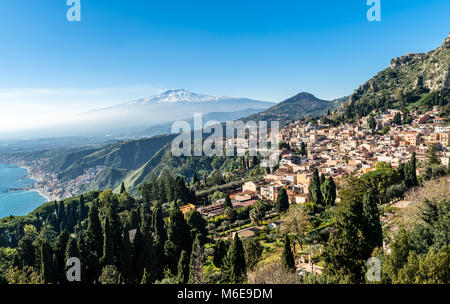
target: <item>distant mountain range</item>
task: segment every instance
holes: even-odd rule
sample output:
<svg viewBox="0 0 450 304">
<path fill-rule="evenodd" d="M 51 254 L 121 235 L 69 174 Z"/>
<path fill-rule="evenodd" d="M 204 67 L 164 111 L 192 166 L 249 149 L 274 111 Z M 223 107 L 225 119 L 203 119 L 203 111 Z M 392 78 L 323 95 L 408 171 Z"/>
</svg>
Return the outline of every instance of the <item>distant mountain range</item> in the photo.
<svg viewBox="0 0 450 304">
<path fill-rule="evenodd" d="M 149 130 L 149 128 L 166 124 L 179 120 L 193 119 L 194 113 L 201 113 L 204 115 L 211 113 L 224 113 L 235 112 L 233 119 L 237 118 L 236 115 L 242 114 L 246 115 L 250 112 L 255 113 L 268 108 L 275 103 L 270 102 L 234 97 L 219 97 L 195 93 L 181 89 L 179 90 L 169 90 L 161 94 L 147 98 L 140 99 L 106 108 L 95 110 L 79 115 L 78 120 L 84 122 L 91 130 L 95 129 L 96 133 L 103 132 L 109 132 L 109 134 L 119 134 L 123 136 L 130 133 L 135 134 L 138 130 L 138 134 Z M 243 113 L 235 113 L 240 111 L 247 111 Z M 221 118 L 220 122 L 226 121 Z M 216 115 L 218 117 L 225 115 Z M 152 135 L 147 133 L 144 135 Z"/>
</svg>

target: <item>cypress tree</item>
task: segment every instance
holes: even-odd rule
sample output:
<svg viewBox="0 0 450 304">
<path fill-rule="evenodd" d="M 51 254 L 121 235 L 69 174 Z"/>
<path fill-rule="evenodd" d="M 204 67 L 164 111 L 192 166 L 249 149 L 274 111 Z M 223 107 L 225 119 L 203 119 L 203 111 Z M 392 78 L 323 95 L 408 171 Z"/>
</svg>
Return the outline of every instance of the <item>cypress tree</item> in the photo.
<svg viewBox="0 0 450 304">
<path fill-rule="evenodd" d="M 356 283 L 360 283 L 364 281 L 364 271 L 365 263 L 368 258 L 364 243 L 365 241 L 360 235 L 364 235 L 362 231 L 363 221 L 362 210 L 362 206 L 361 202 L 353 198 L 345 198 L 341 203 L 337 205 L 336 214 L 336 222 L 331 232 L 328 240 L 325 246 L 323 254 L 325 262 L 325 274 Z"/>
<path fill-rule="evenodd" d="M 178 265 L 178 276 L 177 278 L 178 284 L 187 284 L 189 279 L 189 270 L 190 266 L 189 255 L 186 251 L 183 250 L 180 257 Z"/>
<path fill-rule="evenodd" d="M 200 284 L 204 282 L 203 275 L 203 268 L 205 261 L 205 256 L 204 249 L 201 243 L 199 235 L 197 236 L 193 244 L 191 253 L 189 271 L 189 284 Z"/>
<path fill-rule="evenodd" d="M 322 185 L 326 180 L 325 175 L 324 174 L 320 174 L 320 185 Z"/>
<path fill-rule="evenodd" d="M 51 283 L 55 283 L 56 281 L 55 272 L 54 274 L 55 269 L 53 263 L 53 253 L 50 245 L 47 240 L 43 240 L 42 242 L 41 240 L 40 256 L 41 264 L 41 275 L 43 280 L 45 284 Z"/>
<path fill-rule="evenodd" d="M 334 206 L 336 198 L 336 186 L 332 177 L 329 177 L 325 182 L 321 184 L 321 191 L 323 198 L 323 200 L 326 206 Z"/>
<path fill-rule="evenodd" d="M 223 262 L 228 250 L 229 246 L 229 244 L 225 241 L 221 239 L 219 239 L 216 243 L 214 250 L 213 262 L 216 267 L 220 268 L 223 266 Z"/>
<path fill-rule="evenodd" d="M 286 212 L 289 208 L 289 199 L 286 190 L 287 189 L 281 188 L 278 192 L 276 204 L 276 210 L 279 212 Z"/>
<path fill-rule="evenodd" d="M 367 254 L 369 257 L 374 248 L 383 246 L 382 245 L 383 238 L 382 233 L 382 229 L 379 217 L 377 202 L 377 195 L 372 191 L 364 195 L 363 200 L 363 214 L 364 218 L 363 229 L 363 233 L 367 241 Z"/>
<path fill-rule="evenodd" d="M 199 183 L 200 181 L 198 177 L 197 173 L 194 173 L 194 174 L 193 178 L 192 183 L 195 184 Z"/>
<path fill-rule="evenodd" d="M 405 181 L 405 186 L 409 188 L 412 187 L 418 186 L 418 182 L 416 172 L 416 156 L 415 152 L 413 152 L 410 160 L 406 166 L 405 169 L 405 177 L 404 175 Z"/>
<path fill-rule="evenodd" d="M 163 204 L 167 202 L 167 197 L 166 192 L 165 183 L 163 178 L 159 178 L 158 183 L 158 199 L 159 203 Z"/>
<path fill-rule="evenodd" d="M 167 240 L 167 232 L 165 228 L 164 220 L 163 215 L 162 208 L 157 205 L 155 209 L 154 208 L 152 224 L 153 224 L 153 229 L 156 235 L 158 235 L 160 239 L 163 243 Z"/>
<path fill-rule="evenodd" d="M 144 271 L 141 281 L 141 284 L 145 285 L 149 285 L 152 284 L 150 277 L 150 275 L 148 271 L 147 272 L 147 268 L 145 268 Z"/>
<path fill-rule="evenodd" d="M 245 255 L 243 245 L 240 239 L 238 234 L 236 232 L 234 240 L 227 253 L 222 270 L 222 283 L 228 283 L 237 284 L 245 282 L 246 278 L 246 268 Z"/>
<path fill-rule="evenodd" d="M 127 220 L 128 222 L 128 226 L 130 230 L 139 228 L 140 226 L 140 219 L 138 213 L 134 208 L 130 213 Z"/>
<path fill-rule="evenodd" d="M 120 194 L 122 194 L 126 192 L 126 189 L 123 181 L 121 184 Z"/>
<path fill-rule="evenodd" d="M 169 223 L 167 231 L 168 235 L 168 239 L 165 243 L 164 247 L 167 258 L 168 266 L 172 273 L 176 274 L 177 268 L 178 260 L 183 250 L 190 252 L 192 244 L 189 227 L 182 213 L 175 203 L 173 203 L 169 211 Z"/>
<path fill-rule="evenodd" d="M 92 252 L 95 253 L 98 258 L 102 257 L 103 253 L 103 235 L 101 223 L 99 218 L 98 211 L 96 204 L 93 204 L 89 211 L 88 216 L 88 227 L 86 232 L 87 236 L 86 240 L 88 249 Z"/>
<path fill-rule="evenodd" d="M 282 266 L 291 271 L 295 271 L 295 263 L 293 254 L 291 249 L 290 242 L 290 241 L 287 235 L 285 237 L 284 248 L 281 259 L 282 259 Z"/>
<path fill-rule="evenodd" d="M 223 208 L 224 210 L 229 208 L 233 209 L 233 207 L 230 196 L 228 193 L 225 198 L 224 205 L 223 203 Z"/>
<path fill-rule="evenodd" d="M 323 202 L 323 200 L 320 188 L 320 179 L 319 175 L 318 170 L 319 169 L 315 168 L 313 173 L 313 177 L 309 186 L 309 194 L 312 201 L 316 204 L 321 205 Z"/>
<path fill-rule="evenodd" d="M 104 232 L 103 241 L 104 239 L 103 248 L 103 255 L 101 259 L 101 262 L 103 266 L 112 265 L 114 265 L 115 258 L 114 257 L 114 245 L 111 233 L 111 226 L 109 221 L 109 217 L 106 217 L 104 227 Z"/>
</svg>

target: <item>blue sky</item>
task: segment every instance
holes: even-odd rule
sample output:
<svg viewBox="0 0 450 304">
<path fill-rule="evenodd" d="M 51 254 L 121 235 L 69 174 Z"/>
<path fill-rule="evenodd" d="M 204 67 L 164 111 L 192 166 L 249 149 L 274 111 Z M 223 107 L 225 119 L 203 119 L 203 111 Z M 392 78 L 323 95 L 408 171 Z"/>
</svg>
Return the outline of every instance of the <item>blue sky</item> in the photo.
<svg viewBox="0 0 450 304">
<path fill-rule="evenodd" d="M 381 22 L 368 22 L 366 0 L 295 1 L 233 0 L 147 1 L 141 0 L 81 0 L 81 22 L 68 22 L 66 0 L 15 0 L 0 2 L 0 105 L 4 109 L 0 113 L 0 131 L 20 126 L 33 126 L 42 122 L 66 119 L 67 115 L 155 94 L 167 89 L 180 88 L 206 94 L 239 96 L 271 101 L 280 101 L 302 91 L 308 91 L 322 98 L 335 98 L 350 94 L 358 86 L 389 65 L 390 59 L 411 52 L 426 52 L 439 46 L 450 31 L 450 0 L 411 1 L 405 0 L 381 0 Z"/>
</svg>

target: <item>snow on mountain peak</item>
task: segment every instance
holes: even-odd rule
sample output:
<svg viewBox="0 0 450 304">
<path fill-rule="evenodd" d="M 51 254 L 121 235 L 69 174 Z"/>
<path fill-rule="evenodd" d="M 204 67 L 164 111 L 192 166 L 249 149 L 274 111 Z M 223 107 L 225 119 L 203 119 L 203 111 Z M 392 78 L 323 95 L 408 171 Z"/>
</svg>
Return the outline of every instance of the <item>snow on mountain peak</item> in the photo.
<svg viewBox="0 0 450 304">
<path fill-rule="evenodd" d="M 151 103 L 167 103 L 190 102 L 197 102 L 218 101 L 224 99 L 224 97 L 218 97 L 202 94 L 193 93 L 183 89 L 179 89 L 177 90 L 170 90 L 166 91 L 159 95 L 152 96 L 144 99 L 136 100 L 135 103 L 140 103 L 144 104 Z"/>
</svg>

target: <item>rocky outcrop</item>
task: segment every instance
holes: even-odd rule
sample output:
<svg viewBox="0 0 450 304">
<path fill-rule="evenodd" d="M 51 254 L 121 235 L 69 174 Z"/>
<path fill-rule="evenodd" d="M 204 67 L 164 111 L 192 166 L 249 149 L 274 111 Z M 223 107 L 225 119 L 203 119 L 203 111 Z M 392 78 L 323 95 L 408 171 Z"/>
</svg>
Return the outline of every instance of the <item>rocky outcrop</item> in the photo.
<svg viewBox="0 0 450 304">
<path fill-rule="evenodd" d="M 398 57 L 391 60 L 391 68 L 395 68 L 403 65 L 413 60 L 422 58 L 427 55 L 426 54 L 420 53 L 409 53 L 404 56 Z"/>
</svg>

